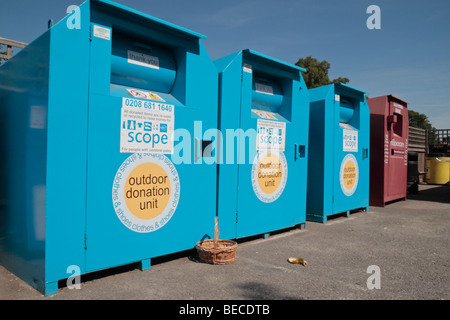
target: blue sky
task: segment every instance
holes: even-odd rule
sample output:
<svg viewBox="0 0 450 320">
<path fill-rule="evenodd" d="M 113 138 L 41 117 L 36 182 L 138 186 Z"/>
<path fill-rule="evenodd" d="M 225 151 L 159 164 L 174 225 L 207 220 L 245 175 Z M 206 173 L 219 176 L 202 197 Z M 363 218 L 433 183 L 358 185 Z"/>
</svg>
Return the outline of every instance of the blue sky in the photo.
<svg viewBox="0 0 450 320">
<path fill-rule="evenodd" d="M 310 55 L 320 60 L 325 59 L 331 63 L 330 78 L 341 76 L 348 77 L 352 86 L 369 92 L 370 97 L 393 94 L 409 102 L 410 109 L 426 114 L 435 128 L 450 128 L 450 0 L 340 0 L 271 0 L 230 0 L 226 1 L 210 0 L 117 0 L 116 2 L 208 36 L 203 42 L 211 57 L 216 59 L 245 48 L 252 49 L 287 62 L 294 63 L 300 58 Z M 66 8 L 70 5 L 80 5 L 84 0 L 17 0 L 0 2 L 0 37 L 26 42 L 30 42 L 46 30 L 48 18 L 58 21 L 66 15 Z M 373 4 L 381 8 L 381 30 L 369 30 L 366 26 L 366 20 L 370 15 L 366 13 L 367 7 Z"/>
</svg>

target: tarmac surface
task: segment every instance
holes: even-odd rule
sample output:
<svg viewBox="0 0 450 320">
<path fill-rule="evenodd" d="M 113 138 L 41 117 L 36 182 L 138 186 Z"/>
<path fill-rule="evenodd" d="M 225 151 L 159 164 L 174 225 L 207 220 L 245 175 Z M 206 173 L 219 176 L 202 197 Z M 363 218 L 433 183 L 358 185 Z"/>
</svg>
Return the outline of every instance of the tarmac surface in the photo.
<svg viewBox="0 0 450 320">
<path fill-rule="evenodd" d="M 0 265 L 0 300 L 95 300 L 100 299 L 119 300 L 323 300 L 450 300 L 450 186 L 419 185 L 419 194 L 408 195 L 408 200 L 394 202 L 384 207 L 370 207 L 369 212 L 356 212 L 347 217 L 341 216 L 330 220 L 324 224 L 307 221 L 305 229 L 292 229 L 272 234 L 266 239 L 259 237 L 239 242 L 236 262 L 228 265 L 211 265 L 200 262 L 194 250 L 152 260 L 151 270 L 140 271 L 135 264 L 82 276 L 81 289 L 70 289 L 66 286 L 61 287 L 57 294 L 45 297 Z M 307 261 L 307 266 L 287 262 L 288 257 L 302 258 Z M 368 289 L 373 284 L 379 284 L 379 288 Z"/>
</svg>

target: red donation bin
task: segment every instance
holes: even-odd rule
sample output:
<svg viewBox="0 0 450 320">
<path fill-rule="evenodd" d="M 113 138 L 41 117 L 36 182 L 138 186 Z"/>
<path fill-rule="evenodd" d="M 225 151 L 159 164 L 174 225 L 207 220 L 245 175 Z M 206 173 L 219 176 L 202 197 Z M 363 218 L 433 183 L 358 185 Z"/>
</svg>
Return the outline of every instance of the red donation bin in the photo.
<svg viewBox="0 0 450 320">
<path fill-rule="evenodd" d="M 370 111 L 370 184 L 369 205 L 374 206 L 384 206 L 388 202 L 399 199 L 406 199 L 407 189 L 408 142 L 408 127 L 409 123 L 408 116 L 407 102 L 392 95 L 386 95 L 367 99 Z"/>
</svg>

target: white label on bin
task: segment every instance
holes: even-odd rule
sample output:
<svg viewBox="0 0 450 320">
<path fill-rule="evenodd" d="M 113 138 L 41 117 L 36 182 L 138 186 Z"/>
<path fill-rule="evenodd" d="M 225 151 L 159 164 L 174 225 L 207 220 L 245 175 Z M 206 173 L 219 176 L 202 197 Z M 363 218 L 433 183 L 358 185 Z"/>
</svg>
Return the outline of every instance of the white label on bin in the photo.
<svg viewBox="0 0 450 320">
<path fill-rule="evenodd" d="M 156 231 L 166 225 L 172 217 L 176 211 L 180 196 L 180 182 L 177 170 L 173 163 L 164 155 L 152 153 L 148 154 L 135 153 L 128 157 L 120 166 L 114 178 L 112 192 L 112 201 L 115 212 L 121 223 L 134 232 L 145 233 Z"/>
<path fill-rule="evenodd" d="M 268 111 L 261 110 L 257 109 L 251 109 L 252 113 L 253 113 L 257 116 L 261 118 L 275 120 L 277 120 L 276 114 L 272 112 Z"/>
<path fill-rule="evenodd" d="M 47 107 L 43 106 L 32 106 L 30 110 L 30 128 L 35 129 L 45 129 L 47 126 Z"/>
<path fill-rule="evenodd" d="M 146 99 L 162 101 L 163 102 L 165 102 L 166 101 L 157 94 L 153 92 L 145 91 L 140 90 L 136 89 L 127 88 L 128 94 L 136 98 Z"/>
<path fill-rule="evenodd" d="M 111 36 L 111 30 L 108 28 L 103 27 L 96 25 L 94 25 L 93 30 L 94 37 L 101 38 L 101 39 L 110 40 Z"/>
<path fill-rule="evenodd" d="M 262 150 L 285 151 L 286 122 L 283 122 L 266 120 L 262 119 L 257 119 L 257 140 L 256 147 L 258 151 Z"/>
<path fill-rule="evenodd" d="M 354 130 L 351 130 L 343 129 L 343 151 L 357 152 L 358 150 L 358 131 Z"/>
<path fill-rule="evenodd" d="M 159 58 L 157 57 L 141 53 L 129 50 L 128 51 L 128 63 L 129 63 L 146 67 L 155 69 L 159 69 Z"/>
<path fill-rule="evenodd" d="M 244 64 L 243 67 L 243 71 L 248 73 L 252 73 L 252 66 L 248 64 Z"/>
<path fill-rule="evenodd" d="M 174 138 L 174 105 L 144 100 L 128 98 L 123 98 L 122 102 L 121 117 L 120 153 L 146 153 L 169 154 L 173 154 Z"/>
</svg>

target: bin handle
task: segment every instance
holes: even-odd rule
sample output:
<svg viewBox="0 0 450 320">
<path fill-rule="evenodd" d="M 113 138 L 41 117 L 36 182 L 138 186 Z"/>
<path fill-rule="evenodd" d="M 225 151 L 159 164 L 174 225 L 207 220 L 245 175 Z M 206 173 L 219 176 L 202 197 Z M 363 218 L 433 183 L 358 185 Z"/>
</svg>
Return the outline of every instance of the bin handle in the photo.
<svg viewBox="0 0 450 320">
<path fill-rule="evenodd" d="M 368 148 L 362 148 L 362 152 L 363 150 L 362 154 L 363 160 L 368 158 Z"/>
<path fill-rule="evenodd" d="M 305 152 L 306 148 L 305 145 L 303 145 L 295 144 L 294 155 L 295 158 L 293 159 L 296 161 L 301 158 L 305 158 Z"/>
</svg>

